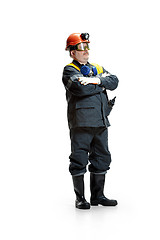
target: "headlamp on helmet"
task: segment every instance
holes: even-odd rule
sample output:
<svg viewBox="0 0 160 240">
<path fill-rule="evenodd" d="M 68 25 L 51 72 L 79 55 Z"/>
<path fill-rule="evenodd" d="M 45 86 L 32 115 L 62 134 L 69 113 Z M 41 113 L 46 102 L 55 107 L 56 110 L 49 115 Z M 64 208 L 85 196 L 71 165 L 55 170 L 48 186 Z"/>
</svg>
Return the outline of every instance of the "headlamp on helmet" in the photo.
<svg viewBox="0 0 160 240">
<path fill-rule="evenodd" d="M 89 42 L 89 33 L 81 33 L 81 35 L 80 35 L 83 41 L 84 40 L 88 40 Z"/>
</svg>

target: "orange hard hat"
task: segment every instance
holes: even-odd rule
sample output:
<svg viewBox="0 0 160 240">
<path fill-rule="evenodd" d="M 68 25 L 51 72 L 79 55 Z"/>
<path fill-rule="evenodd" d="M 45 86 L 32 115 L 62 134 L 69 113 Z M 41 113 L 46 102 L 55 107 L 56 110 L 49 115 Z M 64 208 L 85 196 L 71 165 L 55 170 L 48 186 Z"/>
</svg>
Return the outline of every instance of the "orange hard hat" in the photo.
<svg viewBox="0 0 160 240">
<path fill-rule="evenodd" d="M 84 42 L 89 43 L 90 43 L 89 38 L 89 34 L 87 33 L 74 33 L 70 35 L 67 39 L 66 46 L 65 50 L 68 50 L 70 46 L 74 46 L 80 43 L 86 43 Z"/>
</svg>

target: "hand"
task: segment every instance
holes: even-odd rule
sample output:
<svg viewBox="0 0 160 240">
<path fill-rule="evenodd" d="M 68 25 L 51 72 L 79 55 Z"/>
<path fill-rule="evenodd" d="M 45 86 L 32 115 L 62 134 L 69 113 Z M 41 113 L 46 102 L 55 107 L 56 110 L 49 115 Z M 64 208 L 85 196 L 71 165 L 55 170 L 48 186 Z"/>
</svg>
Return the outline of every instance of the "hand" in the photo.
<svg viewBox="0 0 160 240">
<path fill-rule="evenodd" d="M 94 78 L 96 77 L 92 78 L 94 77 L 81 77 L 77 80 L 83 85 L 92 84 L 100 84 L 100 82 L 101 82 L 99 78 Z"/>
</svg>

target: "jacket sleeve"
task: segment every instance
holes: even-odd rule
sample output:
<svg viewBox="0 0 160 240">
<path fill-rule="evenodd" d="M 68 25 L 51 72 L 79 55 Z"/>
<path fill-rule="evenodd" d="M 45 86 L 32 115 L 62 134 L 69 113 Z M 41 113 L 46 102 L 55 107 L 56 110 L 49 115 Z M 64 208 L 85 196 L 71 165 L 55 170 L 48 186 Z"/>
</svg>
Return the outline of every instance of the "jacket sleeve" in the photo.
<svg viewBox="0 0 160 240">
<path fill-rule="evenodd" d="M 103 91 L 103 88 L 100 86 L 94 84 L 82 85 L 78 80 L 79 77 L 84 77 L 80 72 L 71 66 L 67 66 L 64 68 L 62 80 L 64 85 L 66 89 L 74 95 L 75 95 L 79 97 L 85 96 L 94 95 Z"/>
<path fill-rule="evenodd" d="M 100 80 L 101 80 L 101 84 L 98 86 L 104 87 L 106 89 L 111 90 L 115 90 L 117 88 L 119 80 L 118 79 L 116 76 L 111 74 L 103 68 L 103 72 L 102 76 L 99 76 Z M 110 74 L 109 76 L 105 76 L 105 73 Z M 104 78 L 103 76 L 104 74 Z"/>
</svg>

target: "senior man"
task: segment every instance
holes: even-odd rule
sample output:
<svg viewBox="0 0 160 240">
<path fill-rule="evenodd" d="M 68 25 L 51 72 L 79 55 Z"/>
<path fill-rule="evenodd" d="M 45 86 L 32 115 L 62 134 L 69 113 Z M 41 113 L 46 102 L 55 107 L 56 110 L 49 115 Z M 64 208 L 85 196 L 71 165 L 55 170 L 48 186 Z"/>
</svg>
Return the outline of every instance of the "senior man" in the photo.
<svg viewBox="0 0 160 240">
<path fill-rule="evenodd" d="M 114 99 L 111 101 L 108 100 L 107 91 L 116 89 L 118 85 L 118 80 L 116 76 L 111 74 L 98 64 L 92 64 L 88 62 L 89 56 L 89 33 L 73 33 L 68 38 L 66 44 L 66 50 L 69 50 L 70 55 L 73 60 L 72 62 L 64 67 L 63 76 L 62 80 L 66 90 L 66 97 L 68 104 L 68 122 L 70 131 L 71 147 L 70 163 L 69 170 L 72 176 L 75 194 L 76 194 L 76 199 L 75 206 L 79 209 L 89 209 L 90 205 L 95 206 L 101 205 L 106 206 L 117 206 L 117 201 L 106 198 L 104 194 L 105 174 L 110 167 L 111 159 L 111 155 L 108 146 L 108 128 L 110 125 L 108 120 L 108 116 L 114 103 Z M 91 194 L 90 203 L 86 201 L 84 191 L 84 175 L 86 172 L 88 163 L 90 163 L 88 168 L 90 173 L 90 186 Z"/>
</svg>

